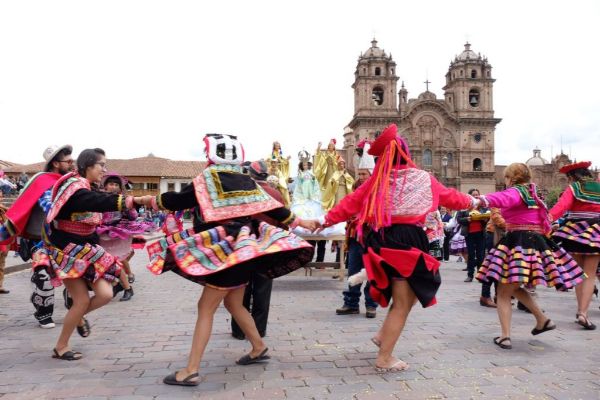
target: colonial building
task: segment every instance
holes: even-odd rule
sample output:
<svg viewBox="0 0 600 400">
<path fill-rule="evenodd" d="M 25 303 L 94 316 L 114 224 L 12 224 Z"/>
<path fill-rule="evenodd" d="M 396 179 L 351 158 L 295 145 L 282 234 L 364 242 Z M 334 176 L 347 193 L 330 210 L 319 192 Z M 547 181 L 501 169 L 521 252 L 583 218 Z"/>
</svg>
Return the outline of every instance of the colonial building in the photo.
<svg viewBox="0 0 600 400">
<path fill-rule="evenodd" d="M 561 149 L 560 154 L 556 155 L 549 161 L 542 157 L 541 150 L 536 147 L 533 151 L 533 156 L 524 162 L 528 165 L 532 172 L 532 181 L 535 182 L 544 194 L 556 193 L 560 193 L 567 187 L 568 181 L 566 175 L 559 173 L 560 168 L 573 162 L 568 155 L 564 154 Z M 504 177 L 503 172 L 506 165 L 498 165 L 496 168 L 496 189 L 501 191 L 504 187 Z M 598 179 L 598 170 L 593 168 L 592 172 L 596 179 Z"/>
<path fill-rule="evenodd" d="M 344 131 L 344 149 L 351 160 L 355 144 L 362 138 L 372 139 L 391 122 L 397 124 L 400 133 L 409 143 L 413 159 L 421 168 L 431 171 L 441 181 L 462 191 L 475 187 L 484 193 L 495 191 L 494 144 L 495 127 L 501 120 L 494 117 L 492 68 L 486 58 L 474 52 L 468 42 L 463 51 L 451 62 L 447 73 L 443 100 L 427 89 L 416 98 L 408 98 L 408 92 L 403 83 L 397 92 L 397 66 L 391 55 L 378 47 L 374 38 L 369 49 L 359 56 L 353 85 L 354 93 L 354 116 Z"/>
</svg>

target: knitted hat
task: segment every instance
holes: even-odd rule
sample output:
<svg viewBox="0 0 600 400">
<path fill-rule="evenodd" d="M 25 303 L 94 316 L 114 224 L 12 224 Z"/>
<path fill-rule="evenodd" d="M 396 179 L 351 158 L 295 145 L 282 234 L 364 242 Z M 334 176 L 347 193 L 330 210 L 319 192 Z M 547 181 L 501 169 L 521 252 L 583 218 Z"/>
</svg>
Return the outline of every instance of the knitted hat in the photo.
<svg viewBox="0 0 600 400">
<path fill-rule="evenodd" d="M 205 145 L 205 149 L 209 163 L 218 164 L 241 165 L 244 160 L 244 150 L 242 144 L 238 141 L 236 136 L 224 134 L 206 134 L 203 140 Z"/>
</svg>

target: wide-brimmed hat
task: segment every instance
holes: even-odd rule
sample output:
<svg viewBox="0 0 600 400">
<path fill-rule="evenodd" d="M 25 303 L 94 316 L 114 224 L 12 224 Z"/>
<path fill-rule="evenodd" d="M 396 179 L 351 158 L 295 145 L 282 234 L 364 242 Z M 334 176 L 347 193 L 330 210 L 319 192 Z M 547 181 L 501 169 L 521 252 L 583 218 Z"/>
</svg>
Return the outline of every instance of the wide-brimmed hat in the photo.
<svg viewBox="0 0 600 400">
<path fill-rule="evenodd" d="M 54 159 L 59 152 L 65 149 L 67 149 L 72 152 L 73 149 L 71 145 L 66 144 L 66 145 L 61 146 L 53 145 L 45 149 L 43 153 L 43 157 L 46 162 L 45 167 L 45 169 L 47 169 L 49 165 Z"/>
<path fill-rule="evenodd" d="M 590 167 L 592 163 L 591 161 L 581 161 L 583 162 L 579 162 L 566 165 L 561 168 L 560 168 L 559 172 L 562 173 L 566 174 L 571 171 L 578 169 L 586 169 Z"/>
</svg>

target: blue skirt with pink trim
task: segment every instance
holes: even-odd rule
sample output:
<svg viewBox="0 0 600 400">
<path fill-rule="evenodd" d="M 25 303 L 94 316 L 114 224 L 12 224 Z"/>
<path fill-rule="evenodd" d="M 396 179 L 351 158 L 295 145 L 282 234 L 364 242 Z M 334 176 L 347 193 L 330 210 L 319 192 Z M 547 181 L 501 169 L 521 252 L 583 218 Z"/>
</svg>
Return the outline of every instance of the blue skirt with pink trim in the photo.
<svg viewBox="0 0 600 400">
<path fill-rule="evenodd" d="M 507 233 L 505 237 L 494 247 L 487 254 L 475 278 L 483 282 L 496 281 L 502 283 L 518 283 L 554 287 L 558 290 L 567 290 L 582 282 L 585 277 L 583 271 L 569 254 L 565 250 L 550 239 L 539 233 L 532 231 L 513 231 Z"/>
</svg>

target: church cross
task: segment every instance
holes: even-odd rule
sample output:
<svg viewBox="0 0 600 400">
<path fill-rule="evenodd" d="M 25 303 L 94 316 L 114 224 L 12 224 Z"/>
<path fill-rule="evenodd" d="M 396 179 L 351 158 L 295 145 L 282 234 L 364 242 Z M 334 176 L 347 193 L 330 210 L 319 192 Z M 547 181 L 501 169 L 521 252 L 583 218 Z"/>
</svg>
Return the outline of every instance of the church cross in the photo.
<svg viewBox="0 0 600 400">
<path fill-rule="evenodd" d="M 426 85 L 426 91 L 429 91 L 428 88 L 429 83 L 431 83 L 427 78 L 425 82 L 424 82 Z"/>
</svg>

